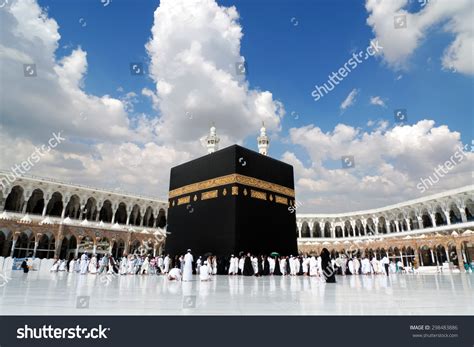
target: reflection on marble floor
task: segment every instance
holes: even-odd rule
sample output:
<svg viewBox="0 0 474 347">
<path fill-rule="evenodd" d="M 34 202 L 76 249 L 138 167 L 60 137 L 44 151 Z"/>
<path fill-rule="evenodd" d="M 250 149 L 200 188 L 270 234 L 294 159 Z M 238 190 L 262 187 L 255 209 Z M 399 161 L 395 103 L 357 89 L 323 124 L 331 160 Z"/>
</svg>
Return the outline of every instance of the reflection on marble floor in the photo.
<svg viewBox="0 0 474 347">
<path fill-rule="evenodd" d="M 433 274 L 377 276 L 337 276 L 337 284 L 326 284 L 315 278 L 299 276 L 295 277 L 265 277 L 217 276 L 210 282 L 199 282 L 196 276 L 193 282 L 171 282 L 161 276 L 139 276 L 85 275 L 62 273 L 45 273 L 31 272 L 27 274 L 17 271 L 5 274 L 7 279 L 0 282 L 0 315 L 160 315 L 320 315 L 474 315 L 473 274 Z"/>
</svg>

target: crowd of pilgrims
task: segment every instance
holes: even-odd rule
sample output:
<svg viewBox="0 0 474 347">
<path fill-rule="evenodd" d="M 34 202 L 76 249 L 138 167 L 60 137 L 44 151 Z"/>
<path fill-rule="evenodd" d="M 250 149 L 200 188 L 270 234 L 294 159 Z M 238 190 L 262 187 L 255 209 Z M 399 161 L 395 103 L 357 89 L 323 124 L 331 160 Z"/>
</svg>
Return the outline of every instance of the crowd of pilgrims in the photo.
<svg viewBox="0 0 474 347">
<path fill-rule="evenodd" d="M 237 256 L 223 257 L 208 255 L 198 257 L 195 262 L 190 249 L 185 255 L 172 257 L 168 254 L 154 257 L 149 255 L 130 254 L 122 256 L 118 261 L 108 254 L 102 256 L 94 255 L 90 256 L 87 252 L 81 255 L 80 259 L 75 258 L 69 261 L 56 259 L 51 268 L 51 272 L 63 271 L 74 272 L 82 274 L 98 274 L 141 275 L 165 275 L 170 280 L 191 280 L 193 274 L 198 275 L 202 281 L 210 280 L 212 275 L 275 276 L 297 276 L 302 275 L 319 277 L 330 283 L 335 281 L 335 274 L 345 275 L 372 274 L 384 274 L 388 276 L 390 272 L 405 271 L 403 262 L 390 262 L 386 256 L 380 260 L 374 257 L 370 259 L 366 257 L 359 258 L 342 254 L 332 258 L 328 250 L 324 248 L 320 255 L 314 255 L 281 256 L 275 253 L 270 256 L 263 255 L 257 256 L 248 253 Z"/>
</svg>

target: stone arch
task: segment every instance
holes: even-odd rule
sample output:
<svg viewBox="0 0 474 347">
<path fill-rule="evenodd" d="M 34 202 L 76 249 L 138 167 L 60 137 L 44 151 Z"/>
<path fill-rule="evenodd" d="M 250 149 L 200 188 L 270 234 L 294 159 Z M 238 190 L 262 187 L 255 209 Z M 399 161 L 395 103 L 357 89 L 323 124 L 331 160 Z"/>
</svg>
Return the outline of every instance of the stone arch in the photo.
<svg viewBox="0 0 474 347">
<path fill-rule="evenodd" d="M 366 229 L 366 235 L 374 235 L 376 232 L 376 227 L 374 222 L 372 218 L 368 218 L 367 220 Z"/>
<path fill-rule="evenodd" d="M 118 259 L 122 257 L 124 253 L 125 249 L 125 242 L 121 239 L 117 240 L 119 241 L 114 242 L 114 244 L 112 250 L 112 256 L 116 259 Z"/>
<path fill-rule="evenodd" d="M 447 222 L 446 217 L 442 209 L 439 205 L 437 205 L 434 210 L 435 220 L 437 226 L 446 225 L 447 225 Z"/>
<path fill-rule="evenodd" d="M 77 246 L 77 240 L 75 236 L 70 234 L 64 237 L 61 243 L 60 253 L 59 258 L 62 259 L 71 260 L 74 256 Z"/>
<path fill-rule="evenodd" d="M 66 206 L 65 217 L 68 217 L 72 219 L 79 219 L 80 213 L 80 206 L 81 208 L 80 202 L 80 198 L 75 194 L 70 197 L 69 201 Z"/>
<path fill-rule="evenodd" d="M 331 232 L 331 223 L 328 221 L 329 222 L 325 222 L 324 229 L 324 237 L 326 238 L 328 238 L 332 237 Z"/>
<path fill-rule="evenodd" d="M 124 224 L 126 224 L 127 220 L 127 208 L 125 203 L 124 202 L 120 202 L 117 209 L 115 213 L 115 217 L 114 219 L 115 223 Z"/>
<path fill-rule="evenodd" d="M 442 266 L 443 263 L 447 262 L 446 248 L 444 247 L 445 246 L 440 244 L 436 246 L 434 250 L 435 254 L 435 260 L 438 264 L 438 265 Z"/>
<path fill-rule="evenodd" d="M 47 208 L 47 215 L 60 217 L 62 213 L 63 207 L 63 197 L 61 193 L 59 192 L 54 192 L 51 197 L 51 198 L 48 203 Z"/>
<path fill-rule="evenodd" d="M 53 234 L 49 232 L 41 235 L 40 239 L 38 240 L 38 244 L 36 253 L 36 257 L 41 258 L 53 258 L 55 254 L 55 238 Z"/>
<path fill-rule="evenodd" d="M 105 200 L 99 213 L 99 217 L 100 221 L 106 222 L 109 223 L 112 221 L 112 217 L 113 213 L 112 208 L 112 203 L 109 201 L 111 200 Z"/>
<path fill-rule="evenodd" d="M 167 224 L 167 219 L 165 210 L 162 207 L 159 211 L 157 218 L 157 227 L 162 228 L 164 228 Z"/>
<path fill-rule="evenodd" d="M 417 216 L 415 212 L 415 211 L 411 210 L 409 214 L 409 218 L 410 226 L 411 230 L 415 230 L 420 229 L 420 225 L 419 225 Z"/>
<path fill-rule="evenodd" d="M 390 232 L 389 230 L 390 233 L 395 233 L 397 231 L 396 222 L 395 220 L 390 220 L 389 224 L 390 228 Z"/>
<path fill-rule="evenodd" d="M 451 224 L 461 223 L 462 221 L 461 213 L 460 210 L 455 202 L 451 202 L 448 209 L 449 209 L 449 216 Z"/>
<path fill-rule="evenodd" d="M 22 212 L 22 209 L 24 201 L 24 188 L 19 185 L 15 185 L 11 190 L 6 199 L 5 204 L 4 210 L 8 211 L 17 212 Z"/>
<path fill-rule="evenodd" d="M 317 221 L 316 220 L 313 224 L 312 237 L 319 238 L 323 237 L 321 227 L 319 222 Z"/>
<path fill-rule="evenodd" d="M 131 225 L 140 226 L 141 218 L 140 208 L 136 203 L 133 207 L 131 212 L 129 224 Z"/>
<path fill-rule="evenodd" d="M 111 243 L 108 238 L 104 237 L 100 238 L 99 237 L 96 241 L 96 254 L 100 254 L 103 255 L 107 253 L 109 253 L 110 249 Z"/>
<path fill-rule="evenodd" d="M 11 251 L 13 237 L 13 233 L 11 232 L 7 229 L 1 229 L 0 232 L 0 256 L 6 257 L 10 255 Z"/>
<path fill-rule="evenodd" d="M 34 250 L 35 243 L 35 239 L 33 234 L 30 230 L 26 230 L 22 232 L 21 232 L 18 237 L 16 242 L 14 251 L 13 256 L 15 258 L 23 258 L 32 255 L 32 254 Z"/>
<path fill-rule="evenodd" d="M 423 228 L 428 228 L 433 227 L 432 221 L 429 212 L 425 209 L 424 209 L 421 216 L 422 220 Z"/>
<path fill-rule="evenodd" d="M 351 224 L 349 220 L 346 220 L 344 223 L 344 234 L 347 236 L 354 236 L 354 231 Z"/>
<path fill-rule="evenodd" d="M 427 245 L 425 244 L 420 247 L 419 252 L 420 259 L 423 266 L 432 266 L 436 264 L 432 258 L 432 254 L 431 253 L 432 249 Z"/>
<path fill-rule="evenodd" d="M 136 240 L 134 240 L 130 245 L 130 249 L 129 254 L 135 254 L 139 252 L 140 245 L 140 241 Z"/>
<path fill-rule="evenodd" d="M 466 218 L 469 222 L 470 221 L 474 220 L 474 204 L 472 200 L 473 199 L 467 199 L 465 202 L 465 210 Z"/>
<path fill-rule="evenodd" d="M 89 197 L 86 202 L 84 209 L 83 219 L 85 219 L 95 221 L 97 216 L 98 211 L 97 210 L 97 200 L 93 197 Z"/>
<path fill-rule="evenodd" d="M 303 221 L 301 228 L 301 237 L 305 237 L 306 238 L 310 237 L 310 229 L 307 221 Z"/>
<path fill-rule="evenodd" d="M 379 234 L 387 234 L 388 230 L 387 229 L 386 220 L 384 216 L 380 216 L 378 219 L 378 230 Z"/>
<path fill-rule="evenodd" d="M 357 219 L 355 222 L 355 236 L 362 236 L 364 234 L 364 230 L 363 225 L 360 219 Z"/>
<path fill-rule="evenodd" d="M 144 216 L 144 226 L 149 227 L 153 227 L 154 225 L 155 219 L 153 214 L 153 210 L 151 206 L 148 206 L 146 209 Z"/>
<path fill-rule="evenodd" d="M 32 214 L 36 214 L 41 215 L 43 211 L 45 202 L 44 198 L 44 194 L 42 190 L 40 189 L 35 189 L 32 193 L 27 203 L 26 213 Z"/>
</svg>

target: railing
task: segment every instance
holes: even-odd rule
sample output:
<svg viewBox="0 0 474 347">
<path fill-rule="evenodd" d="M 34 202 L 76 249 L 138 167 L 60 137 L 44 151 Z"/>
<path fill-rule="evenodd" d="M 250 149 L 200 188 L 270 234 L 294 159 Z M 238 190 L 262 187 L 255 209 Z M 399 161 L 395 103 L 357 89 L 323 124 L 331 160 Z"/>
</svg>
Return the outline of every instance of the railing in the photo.
<svg viewBox="0 0 474 347">
<path fill-rule="evenodd" d="M 76 188 L 81 188 L 101 192 L 109 194 L 119 195 L 134 198 L 138 198 L 142 199 L 149 200 L 161 203 L 167 203 L 167 198 L 163 199 L 160 199 L 156 197 L 147 196 L 123 191 L 118 189 L 111 190 L 98 188 L 96 187 L 80 184 L 62 181 L 57 179 L 39 176 L 30 174 L 15 175 L 8 171 L 0 168 L 0 174 L 5 175 L 10 174 L 15 176 L 15 178 L 22 179 L 22 178 L 27 179 L 39 180 L 69 186 Z"/>
<path fill-rule="evenodd" d="M 371 240 L 374 241 L 381 239 L 407 237 L 409 236 L 414 238 L 420 235 L 441 232 L 449 231 L 458 229 L 473 228 L 474 230 L 474 221 L 467 221 L 469 222 L 457 223 L 448 225 L 444 225 L 433 227 L 426 228 L 422 229 L 418 229 L 407 231 L 393 232 L 385 234 L 377 234 L 357 236 L 329 238 L 325 237 L 302 237 L 298 238 L 298 243 L 309 242 L 316 242 L 320 243 L 325 242 L 334 242 L 338 241 L 341 243 L 347 242 L 362 241 L 362 242 Z"/>
<path fill-rule="evenodd" d="M 26 214 L 15 212 L 3 211 L 0 216 L 4 213 L 7 214 L 8 218 L 20 222 L 24 218 L 28 217 L 32 223 L 40 224 L 40 223 L 48 219 L 48 223 L 44 223 L 43 225 L 71 225 L 80 227 L 123 231 L 136 232 L 151 231 L 160 233 L 162 236 L 166 236 L 166 230 L 159 227 L 151 227 L 131 225 L 127 225 L 116 223 L 114 224 L 106 222 L 87 221 L 87 223 L 84 223 L 85 220 L 66 218 L 48 216 L 44 216 L 35 214 Z"/>
</svg>

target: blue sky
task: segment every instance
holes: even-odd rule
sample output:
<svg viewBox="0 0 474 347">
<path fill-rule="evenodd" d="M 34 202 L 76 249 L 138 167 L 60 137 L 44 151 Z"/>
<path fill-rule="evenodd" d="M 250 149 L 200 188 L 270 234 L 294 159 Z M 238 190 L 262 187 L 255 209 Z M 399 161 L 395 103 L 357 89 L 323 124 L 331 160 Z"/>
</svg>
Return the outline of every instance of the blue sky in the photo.
<svg viewBox="0 0 474 347">
<path fill-rule="evenodd" d="M 76 67 L 86 67 L 73 82 L 87 101 L 88 124 L 69 129 L 71 142 L 58 157 L 55 165 L 64 168 L 57 175 L 91 184 L 108 186 L 110 182 L 87 173 L 96 170 L 102 174 L 116 176 L 113 184 L 133 191 L 144 192 L 143 181 L 148 185 L 154 183 L 125 168 L 103 169 L 112 166 L 104 159 L 109 152 L 142 157 L 141 164 L 147 163 L 146 147 L 156 143 L 155 153 L 169 153 L 159 158 L 164 172 L 173 165 L 205 152 L 191 148 L 206 132 L 212 117 L 224 138 L 224 143 L 240 141 L 254 150 L 260 121 L 242 115 L 245 130 L 232 131 L 235 116 L 226 119 L 226 110 L 233 111 L 229 105 L 220 105 L 218 100 L 202 98 L 199 115 L 209 113 L 209 117 L 178 125 L 171 121 L 183 115 L 170 113 L 169 107 L 186 100 L 191 94 L 189 90 L 173 96 L 167 105 L 153 103 L 151 98 L 143 93 L 144 88 L 162 97 L 156 82 L 176 59 L 164 60 L 160 52 L 175 54 L 184 39 L 202 31 L 202 35 L 189 40 L 186 47 L 197 41 L 210 51 L 203 53 L 208 62 L 219 64 L 228 57 L 230 51 L 245 58 L 248 66 L 246 96 L 252 101 L 252 91 L 260 95 L 268 91 L 272 97 L 262 114 L 269 114 L 269 131 L 272 137 L 270 155 L 295 165 L 295 180 L 308 209 L 320 211 L 321 197 L 335 197 L 330 209 L 335 208 L 342 195 L 327 188 L 343 180 L 347 188 L 360 183 L 353 196 L 376 194 L 372 204 L 389 203 L 419 195 L 414 187 L 418 178 L 429 174 L 437 163 L 444 161 L 458 144 L 472 142 L 473 88 L 472 55 L 467 60 L 461 44 L 449 58 L 446 52 L 458 37 L 472 44 L 463 34 L 466 26 L 456 24 L 469 22 L 473 14 L 465 14 L 473 6 L 464 0 L 454 0 L 453 6 L 441 1 L 423 6 L 416 0 L 297 0 L 216 0 L 221 9 L 212 6 L 213 0 L 177 0 L 186 15 L 194 13 L 198 19 L 192 23 L 180 22 L 179 13 L 168 22 L 153 16 L 161 1 L 143 0 L 113 0 L 106 6 L 99 0 L 37 0 L 39 8 L 26 13 L 46 27 L 42 38 L 57 30 L 61 39 L 44 39 L 44 46 L 27 53 L 32 57 L 50 57 L 57 66 L 64 66 L 62 59 L 74 58 L 64 75 L 70 76 Z M 321 85 L 350 59 L 353 52 L 364 50 L 374 38 L 387 47 L 381 55 L 369 58 L 348 74 L 334 90 L 316 102 L 311 95 L 315 85 Z M 200 20 L 203 8 L 208 8 L 209 13 L 220 13 L 234 5 L 239 17 L 229 28 L 241 28 L 243 36 L 229 39 L 229 47 L 208 33 L 205 21 Z M 351 172 L 341 169 L 338 158 L 345 154 L 355 155 L 356 161 L 367 165 Z M 464 167 L 436 189 L 455 188 L 456 182 L 468 182 L 468 167 Z M 106 116 L 111 109 L 101 112 L 96 101 L 104 107 L 106 96 L 131 106 Z M 385 195 L 393 191 L 399 173 L 411 188 L 385 199 Z M 405 128 L 395 127 L 394 109 L 406 109 L 408 116 Z M 392 30 L 393 16 L 408 14 L 408 28 Z M 36 135 L 20 134 L 14 126 L 3 130 L 13 139 L 22 138 L 37 142 Z M 130 63 L 143 62 L 145 75 L 131 76 Z M 166 173 L 160 176 L 160 188 L 152 192 L 162 197 L 166 192 Z M 38 14 L 41 9 L 58 27 L 39 21 Z M 367 179 L 381 183 L 378 195 L 368 188 Z M 352 91 L 356 98 L 343 111 L 340 106 Z M 118 132 L 109 135 L 106 121 L 117 122 Z M 423 168 L 411 164 L 439 152 L 441 157 L 428 158 Z M 4 35 L 4 46 L 26 47 Z M 14 122 L 16 112 L 5 109 L 7 123 Z M 403 150 L 391 151 L 396 137 L 401 139 Z M 34 169 L 40 173 L 51 174 L 46 163 Z M 271 106 L 280 103 L 286 114 L 271 111 Z M 164 130 L 177 139 L 181 137 L 190 140 L 178 142 L 162 135 Z M 176 87 L 181 83 L 164 73 L 164 79 Z M 170 0 L 161 10 L 163 16 L 169 16 Z M 2 166 L 17 162 L 18 156 L 6 159 Z M 354 198 L 353 208 L 368 207 Z M 150 41 L 156 48 L 149 53 L 145 46 Z M 376 96 L 384 105 L 370 104 Z M 36 0 L 17 0 L 22 3 L 36 4 Z M 154 127 L 158 129 L 152 134 L 142 129 Z M 215 115 L 201 104 L 212 108 L 216 102 Z M 188 133 L 178 132 L 179 127 L 190 128 Z M 430 125 L 421 125 L 422 120 L 435 121 Z M 124 170 L 122 179 L 113 170 Z M 221 30 L 228 24 L 214 24 Z M 82 172 L 71 172 L 72 168 L 82 168 Z M 230 71 L 232 79 L 243 82 Z M 412 145 L 410 137 L 420 136 Z M 240 53 L 231 50 L 240 44 Z M 174 154 L 167 152 L 172 143 Z M 377 148 L 386 148 L 384 152 L 377 153 Z M 183 73 L 193 76 L 193 69 Z M 11 10 L 13 18 L 20 12 Z M 386 165 L 395 166 L 387 172 Z M 160 62 L 151 63 L 153 56 Z M 74 97 L 69 101 L 73 110 Z M 440 9 L 447 15 L 437 15 Z M 431 148 L 424 147 L 425 139 Z M 48 121 L 42 116 L 42 125 Z"/>
<path fill-rule="evenodd" d="M 432 29 L 434 38 L 424 43 L 411 59 L 409 71 L 395 71 L 388 68 L 380 58 L 370 59 L 357 67 L 332 93 L 316 102 L 311 96 L 314 85 L 326 82 L 328 75 L 343 65 L 351 56 L 352 52 L 364 49 L 373 37 L 371 28 L 366 24 L 367 12 L 362 1 L 325 0 L 291 1 L 217 1 L 222 6 L 235 6 L 239 12 L 244 34 L 241 53 L 246 59 L 249 73 L 247 77 L 252 87 L 271 90 L 276 99 L 284 103 L 287 114 L 283 122 L 283 133 L 291 127 L 313 123 L 328 132 L 340 121 L 359 127 L 365 127 L 368 120 L 385 119 L 394 123 L 393 109 L 407 109 L 409 123 L 426 118 L 435 120 L 437 124 L 447 124 L 451 130 L 459 131 L 463 136 L 463 142 L 468 143 L 472 137 L 473 102 L 461 102 L 470 99 L 474 91 L 472 78 L 441 69 L 440 57 L 452 36 L 441 31 L 439 25 Z M 58 23 L 60 27 L 62 49 L 58 50 L 58 56 L 71 53 L 67 45 L 80 46 L 88 52 L 89 65 L 84 89 L 91 93 L 117 95 L 119 86 L 127 90 L 139 90 L 146 86 L 151 88 L 154 82 L 147 76 L 132 76 L 129 72 L 129 62 L 142 62 L 146 66 L 149 61 L 145 48 L 153 21 L 153 13 L 160 1 L 146 1 L 115 0 L 106 7 L 99 1 L 44 1 L 38 1 Z M 353 88 L 360 89 L 357 103 L 341 115 L 339 106 Z M 152 115 L 156 114 L 148 100 L 142 96 L 135 109 Z M 369 104 L 369 98 L 376 95 L 388 98 L 386 109 Z M 281 155 L 285 149 L 284 145 L 275 143 L 272 150 L 277 155 Z M 245 142 L 249 146 L 256 146 L 252 137 Z M 422 4 L 412 1 L 412 8 L 416 10 Z M 396 80 L 401 75 L 402 79 Z"/>
</svg>

